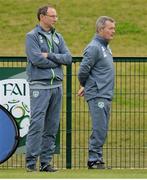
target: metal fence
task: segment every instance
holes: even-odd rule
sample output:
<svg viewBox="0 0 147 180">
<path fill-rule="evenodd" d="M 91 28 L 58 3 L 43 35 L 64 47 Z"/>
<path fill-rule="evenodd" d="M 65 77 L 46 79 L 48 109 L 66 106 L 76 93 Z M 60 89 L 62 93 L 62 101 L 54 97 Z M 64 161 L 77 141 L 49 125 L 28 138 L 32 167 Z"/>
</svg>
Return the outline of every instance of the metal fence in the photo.
<svg viewBox="0 0 147 180">
<path fill-rule="evenodd" d="M 106 142 L 103 149 L 104 153 L 104 158 L 106 165 L 115 168 L 147 168 L 147 92 L 147 57 L 114 57 L 115 73 L 115 95 L 112 103 L 111 116 L 109 126 L 109 130 Z M 77 74 L 81 57 L 73 57 L 73 61 L 72 65 L 64 68 L 64 72 L 65 76 L 63 86 L 64 88 L 62 109 L 60 125 L 60 154 L 54 154 L 53 163 L 59 168 L 85 168 L 87 163 L 88 141 L 91 131 L 91 122 L 87 104 L 83 98 L 77 96 L 77 92 L 79 88 L 79 83 L 77 78 Z M 14 67 L 21 67 L 24 71 L 26 64 L 26 57 L 0 57 L 0 79 L 5 78 L 5 73 L 11 73 Z M 19 167 L 25 167 L 24 154 L 14 154 L 8 161 L 1 165 L 0 168 Z M 6 67 L 10 67 L 9 71 L 1 73 L 1 71 Z"/>
</svg>

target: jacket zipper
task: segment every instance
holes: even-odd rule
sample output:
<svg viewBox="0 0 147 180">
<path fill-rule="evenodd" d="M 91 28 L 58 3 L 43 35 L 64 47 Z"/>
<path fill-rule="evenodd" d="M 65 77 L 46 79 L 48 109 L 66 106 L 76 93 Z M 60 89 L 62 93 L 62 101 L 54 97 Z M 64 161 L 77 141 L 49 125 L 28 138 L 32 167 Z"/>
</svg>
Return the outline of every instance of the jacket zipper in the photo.
<svg viewBox="0 0 147 180">
<path fill-rule="evenodd" d="M 47 39 L 48 46 L 49 48 L 49 52 L 52 52 L 53 50 L 53 35 L 55 34 L 52 34 L 51 37 L 51 42 Z M 53 76 L 51 80 L 51 86 L 53 83 L 53 81 L 55 77 L 55 73 L 53 69 L 51 67 L 52 74 Z"/>
</svg>

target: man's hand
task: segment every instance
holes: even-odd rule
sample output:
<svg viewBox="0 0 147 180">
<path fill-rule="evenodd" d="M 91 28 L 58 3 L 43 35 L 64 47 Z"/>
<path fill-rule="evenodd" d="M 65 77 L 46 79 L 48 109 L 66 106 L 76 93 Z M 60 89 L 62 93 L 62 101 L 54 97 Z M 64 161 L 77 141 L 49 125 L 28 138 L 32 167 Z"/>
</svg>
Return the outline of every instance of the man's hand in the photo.
<svg viewBox="0 0 147 180">
<path fill-rule="evenodd" d="M 42 54 L 46 59 L 48 57 L 48 53 L 42 53 Z"/>
<path fill-rule="evenodd" d="M 81 87 L 78 91 L 78 96 L 80 96 L 80 97 L 84 96 L 84 87 Z"/>
</svg>

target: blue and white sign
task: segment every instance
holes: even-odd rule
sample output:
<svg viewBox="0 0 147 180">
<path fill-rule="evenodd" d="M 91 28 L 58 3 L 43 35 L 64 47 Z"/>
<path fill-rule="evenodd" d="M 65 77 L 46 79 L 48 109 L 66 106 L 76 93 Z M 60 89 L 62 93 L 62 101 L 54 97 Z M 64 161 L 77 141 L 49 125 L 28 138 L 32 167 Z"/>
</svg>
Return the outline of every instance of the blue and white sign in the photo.
<svg viewBox="0 0 147 180">
<path fill-rule="evenodd" d="M 16 121 L 19 127 L 19 131 L 20 137 L 19 145 L 17 151 L 18 152 L 24 152 L 25 150 L 25 146 L 26 136 L 28 132 L 30 121 L 30 104 L 29 87 L 28 82 L 24 79 L 7 79 L 5 80 L 1 80 L 0 83 L 0 104 L 4 107 L 12 114 Z"/>
<path fill-rule="evenodd" d="M 6 161 L 15 151 L 18 145 L 19 139 L 19 132 L 17 124 L 15 120 L 12 115 L 11 115 L 9 111 L 7 111 L 4 107 L 0 105 L 0 164 Z"/>
</svg>

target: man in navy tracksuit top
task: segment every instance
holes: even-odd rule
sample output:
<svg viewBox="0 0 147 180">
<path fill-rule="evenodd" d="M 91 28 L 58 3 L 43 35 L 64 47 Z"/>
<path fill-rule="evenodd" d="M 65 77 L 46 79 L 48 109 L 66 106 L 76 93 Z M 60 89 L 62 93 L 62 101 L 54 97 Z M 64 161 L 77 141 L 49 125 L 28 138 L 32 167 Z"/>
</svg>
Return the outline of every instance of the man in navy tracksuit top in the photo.
<svg viewBox="0 0 147 180">
<path fill-rule="evenodd" d="M 67 65 L 72 63 L 72 58 L 70 52 L 67 47 L 65 43 L 61 34 L 57 33 L 54 26 L 57 20 L 57 14 L 55 8 L 50 5 L 48 5 L 38 9 L 37 18 L 38 16 L 39 23 L 31 32 L 27 33 L 26 40 L 26 51 L 28 63 L 27 67 L 27 71 L 28 79 L 30 90 L 31 118 L 29 130 L 27 137 L 26 146 L 26 163 L 27 171 L 36 171 L 36 165 L 38 157 L 40 158 L 40 171 L 52 172 L 57 171 L 50 165 L 55 149 L 55 142 L 56 136 L 59 126 L 60 111 L 61 107 L 62 92 L 62 88 L 63 72 L 62 65 Z"/>
<path fill-rule="evenodd" d="M 103 160 L 102 148 L 105 141 L 108 129 L 108 126 L 110 107 L 113 95 L 114 87 L 114 70 L 112 54 L 110 49 L 108 45 L 109 41 L 112 39 L 115 32 L 115 22 L 112 18 L 105 16 L 101 16 L 96 23 L 96 34 L 93 39 L 84 50 L 83 58 L 79 68 L 78 77 L 81 86 L 82 86 L 78 92 L 79 97 L 84 95 L 89 107 L 90 112 L 92 120 L 92 133 L 89 140 L 89 155 L 87 164 L 89 169 L 98 168 L 96 169 L 101 169 L 105 168 Z"/>
</svg>

